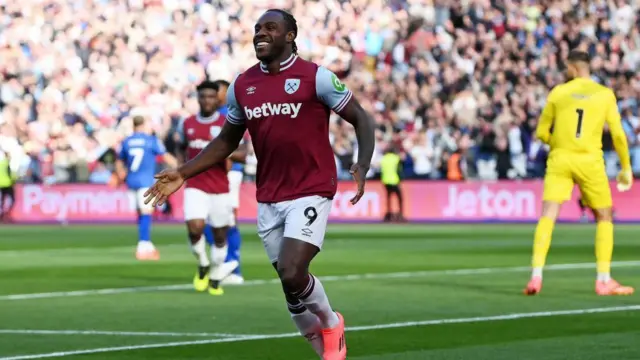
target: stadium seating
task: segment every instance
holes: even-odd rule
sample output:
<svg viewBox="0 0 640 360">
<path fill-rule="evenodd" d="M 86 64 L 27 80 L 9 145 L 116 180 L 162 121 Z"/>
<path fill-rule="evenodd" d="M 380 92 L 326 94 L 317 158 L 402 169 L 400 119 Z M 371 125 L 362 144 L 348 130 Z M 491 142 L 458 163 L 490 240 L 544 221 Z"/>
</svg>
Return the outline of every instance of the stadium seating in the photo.
<svg viewBox="0 0 640 360">
<path fill-rule="evenodd" d="M 447 166 L 460 166 L 466 178 L 493 179 L 539 177 L 544 173 L 545 150 L 531 135 L 548 90 L 563 79 L 563 61 L 571 47 L 586 49 L 593 57 L 594 77 L 615 89 L 630 141 L 635 173 L 640 173 L 640 122 L 638 112 L 640 93 L 640 39 L 638 6 L 621 1 L 435 1 L 327 0 L 323 2 L 298 0 L 268 2 L 252 0 L 220 1 L 59 1 L 46 6 L 25 7 L 21 1 L 9 0 L 0 5 L 0 121 L 0 149 L 11 154 L 24 182 L 110 182 L 114 154 L 123 135 L 130 131 L 129 117 L 138 113 L 152 118 L 155 131 L 172 151 L 176 142 L 175 127 L 180 119 L 197 110 L 193 85 L 207 77 L 229 79 L 255 62 L 251 41 L 252 24 L 267 5 L 288 8 L 301 24 L 297 42 L 301 56 L 321 63 L 340 75 L 378 122 L 376 161 L 390 143 L 403 150 L 405 178 L 428 179 L 446 178 Z M 341 178 L 349 178 L 347 170 L 354 158 L 355 136 L 349 125 L 333 119 L 330 137 L 336 149 L 336 160 Z M 611 175 L 616 173 L 617 160 L 609 142 L 605 141 L 605 155 Z M 446 161 L 456 152 L 461 154 L 461 163 Z M 374 160 L 372 176 L 378 171 Z"/>
</svg>

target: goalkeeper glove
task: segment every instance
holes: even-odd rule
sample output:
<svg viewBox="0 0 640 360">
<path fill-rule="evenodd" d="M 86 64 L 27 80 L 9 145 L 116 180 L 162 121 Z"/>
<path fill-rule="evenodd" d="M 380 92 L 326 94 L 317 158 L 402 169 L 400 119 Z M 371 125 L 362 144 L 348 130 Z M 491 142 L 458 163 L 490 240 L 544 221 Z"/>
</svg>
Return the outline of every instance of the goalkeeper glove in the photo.
<svg viewBox="0 0 640 360">
<path fill-rule="evenodd" d="M 625 192 L 631 189 L 633 182 L 633 175 L 631 170 L 622 170 L 618 175 L 616 179 L 617 181 L 617 187 L 618 191 L 623 192 Z"/>
</svg>

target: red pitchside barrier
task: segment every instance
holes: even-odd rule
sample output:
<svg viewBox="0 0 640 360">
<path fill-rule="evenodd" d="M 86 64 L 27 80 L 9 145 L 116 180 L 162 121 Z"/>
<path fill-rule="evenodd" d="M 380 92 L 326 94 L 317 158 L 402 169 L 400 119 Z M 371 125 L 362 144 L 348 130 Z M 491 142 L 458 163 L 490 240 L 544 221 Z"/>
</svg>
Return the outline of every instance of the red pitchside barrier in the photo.
<svg viewBox="0 0 640 360">
<path fill-rule="evenodd" d="M 504 182 L 475 182 L 465 183 L 418 181 L 402 183 L 405 201 L 405 215 L 411 221 L 436 222 L 529 222 L 537 220 L 541 205 L 542 181 Z M 34 185 L 18 185 L 16 191 L 17 203 L 12 214 L 14 221 L 25 223 L 69 222 L 129 222 L 135 219 L 135 207 L 124 188 L 114 188 L 104 185 L 67 184 L 50 186 Z M 354 206 L 348 202 L 355 193 L 356 185 L 350 182 L 340 183 L 331 209 L 330 220 L 336 222 L 368 222 L 381 220 L 386 210 L 384 187 L 378 182 L 367 182 L 367 192 L 359 203 Z M 637 209 L 640 202 L 640 186 L 634 187 L 629 193 L 620 193 L 612 186 L 617 221 L 640 222 L 640 213 Z M 245 222 L 255 222 L 257 207 L 255 199 L 255 184 L 245 183 L 242 188 L 238 220 Z M 579 219 L 579 208 L 573 200 L 564 206 L 560 216 L 562 221 L 575 221 Z M 183 192 L 179 191 L 171 199 L 174 209 L 174 219 L 181 222 L 183 218 Z M 576 201 L 580 192 L 576 189 L 573 196 Z"/>
</svg>

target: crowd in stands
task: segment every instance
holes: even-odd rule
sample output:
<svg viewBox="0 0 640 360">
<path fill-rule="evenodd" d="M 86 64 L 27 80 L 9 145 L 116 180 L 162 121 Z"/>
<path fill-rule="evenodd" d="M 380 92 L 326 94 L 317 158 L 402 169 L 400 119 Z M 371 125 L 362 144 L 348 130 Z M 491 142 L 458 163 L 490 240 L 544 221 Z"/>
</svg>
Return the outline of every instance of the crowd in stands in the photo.
<svg viewBox="0 0 640 360">
<path fill-rule="evenodd" d="M 376 151 L 370 176 L 376 176 L 378 162 L 386 150 L 401 154 L 404 178 L 459 180 L 529 178 L 543 177 L 547 148 L 531 135 L 550 88 L 564 80 L 564 61 L 570 49 L 578 48 L 590 52 L 594 79 L 615 89 L 630 144 L 634 171 L 640 175 L 640 121 L 638 112 L 640 92 L 640 8 L 637 1 L 613 0 L 315 0 L 0 0 L 0 150 L 12 155 L 12 164 L 26 182 L 109 182 L 120 141 L 131 129 L 131 117 L 140 114 L 150 119 L 155 132 L 173 152 L 177 145 L 176 126 L 182 118 L 197 111 L 195 85 L 206 77 L 229 80 L 256 62 L 252 43 L 253 23 L 267 7 L 286 8 L 297 18 L 299 29 L 297 44 L 301 56 L 330 68 L 349 86 L 378 124 Z M 333 116 L 330 131 L 340 177 L 349 178 L 348 170 L 355 158 L 355 134 L 350 125 Z M 617 171 L 617 158 L 605 133 L 604 148 L 609 173 Z"/>
</svg>

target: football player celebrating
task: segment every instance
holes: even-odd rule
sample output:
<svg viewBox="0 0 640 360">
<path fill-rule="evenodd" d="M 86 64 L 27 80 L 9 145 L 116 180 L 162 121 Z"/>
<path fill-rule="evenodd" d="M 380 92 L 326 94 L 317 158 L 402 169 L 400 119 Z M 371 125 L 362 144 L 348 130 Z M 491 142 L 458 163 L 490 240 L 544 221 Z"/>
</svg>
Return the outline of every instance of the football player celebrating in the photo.
<svg viewBox="0 0 640 360">
<path fill-rule="evenodd" d="M 332 147 L 329 140 L 329 119 L 331 109 L 355 127 L 358 144 L 358 160 L 350 170 L 358 185 L 358 190 L 350 202 L 355 205 L 364 194 L 365 175 L 369 168 L 374 149 L 374 122 L 353 96 L 351 91 L 328 69 L 298 57 L 295 41 L 298 29 L 295 18 L 284 10 L 274 9 L 263 14 L 254 27 L 254 46 L 259 63 L 238 76 L 228 90 L 228 116 L 221 132 L 200 154 L 177 170 L 169 170 L 157 175 L 157 181 L 146 194 L 146 200 L 155 204 L 162 203 L 187 180 L 205 171 L 226 158 L 237 148 L 246 130 L 250 133 L 257 160 L 258 234 L 261 238 L 269 259 L 278 272 L 293 321 L 324 360 L 344 360 L 347 352 L 344 334 L 345 323 L 341 314 L 334 312 L 321 281 L 308 272 L 310 263 L 322 247 L 333 196 L 337 191 L 336 169 Z"/>
</svg>

